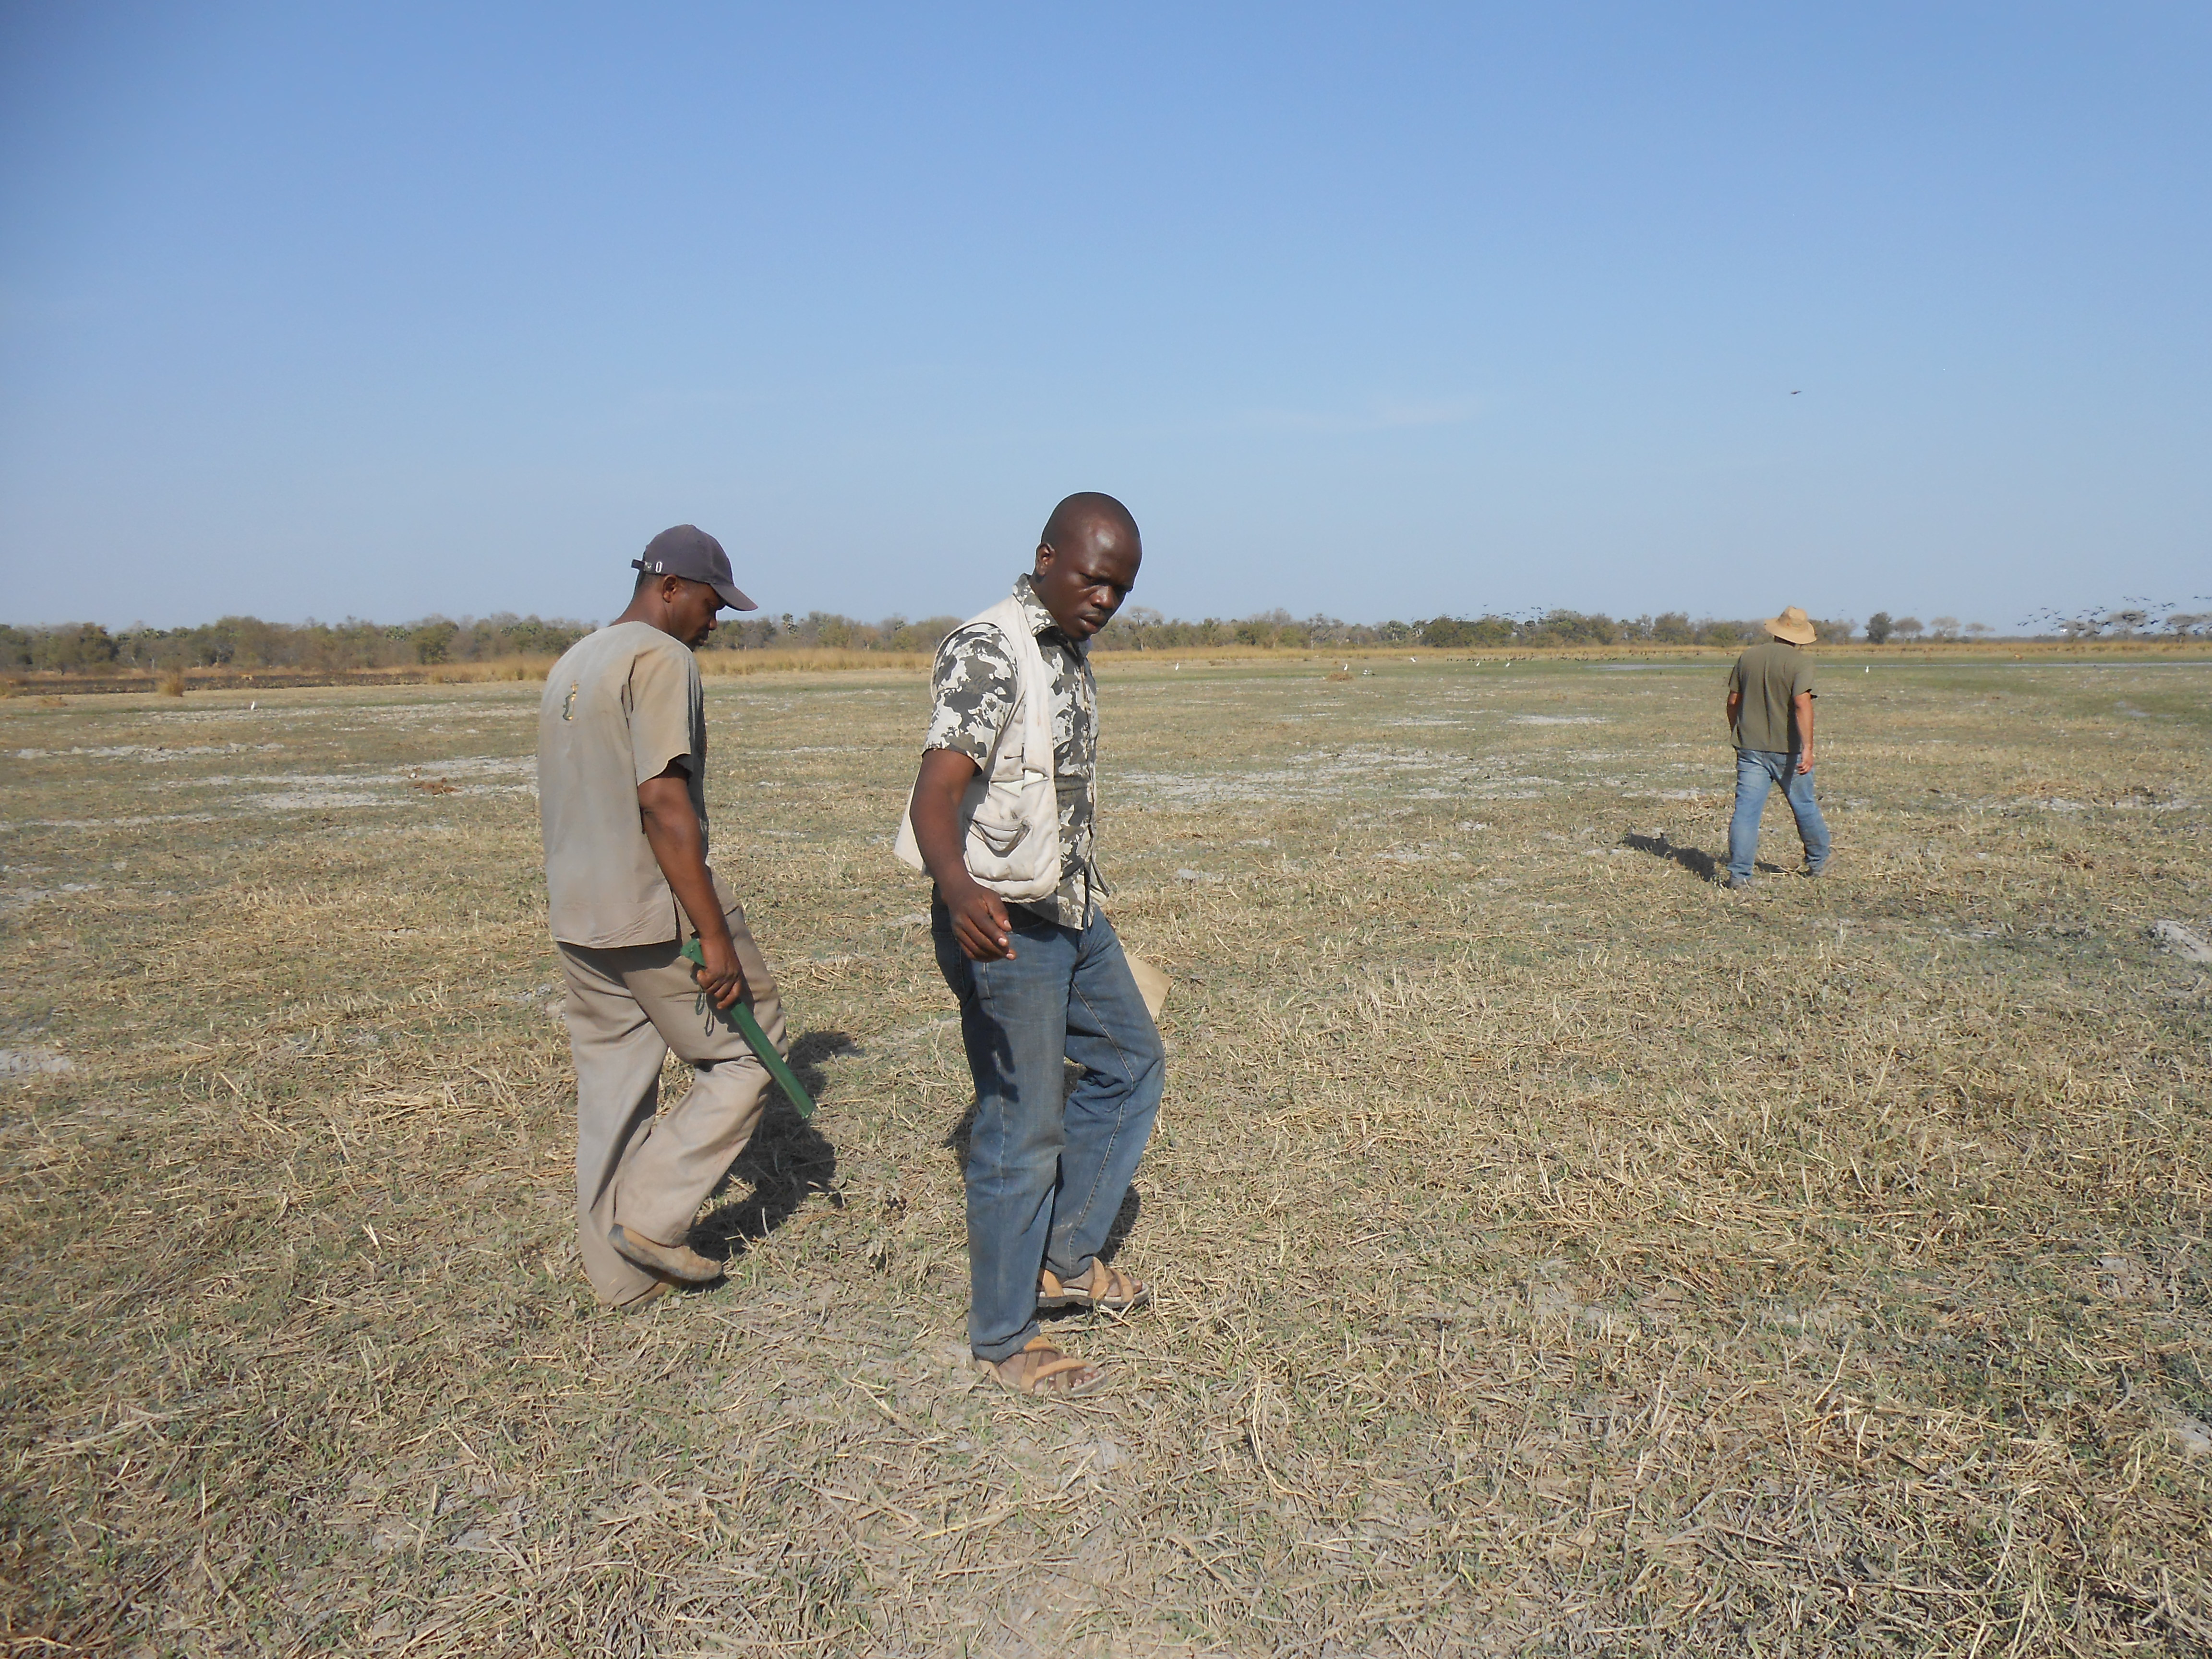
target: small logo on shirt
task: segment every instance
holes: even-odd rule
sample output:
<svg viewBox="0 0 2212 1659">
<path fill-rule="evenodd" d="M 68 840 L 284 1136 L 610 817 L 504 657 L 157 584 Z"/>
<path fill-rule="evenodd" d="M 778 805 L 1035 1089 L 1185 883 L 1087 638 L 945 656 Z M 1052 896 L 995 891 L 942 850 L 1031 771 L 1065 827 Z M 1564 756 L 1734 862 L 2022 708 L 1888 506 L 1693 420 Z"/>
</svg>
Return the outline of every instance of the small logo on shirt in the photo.
<svg viewBox="0 0 2212 1659">
<path fill-rule="evenodd" d="M 562 706 L 562 717 L 564 721 L 573 721 L 573 710 L 580 689 L 580 683 L 572 683 L 568 691 Z"/>
</svg>

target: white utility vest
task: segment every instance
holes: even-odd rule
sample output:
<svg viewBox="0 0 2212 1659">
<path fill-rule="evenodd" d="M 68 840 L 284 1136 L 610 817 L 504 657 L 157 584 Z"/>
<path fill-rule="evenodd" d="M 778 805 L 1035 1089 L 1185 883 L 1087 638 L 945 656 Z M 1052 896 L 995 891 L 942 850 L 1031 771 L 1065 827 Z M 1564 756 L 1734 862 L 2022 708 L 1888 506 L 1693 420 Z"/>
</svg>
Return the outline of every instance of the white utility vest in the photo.
<svg viewBox="0 0 2212 1659">
<path fill-rule="evenodd" d="M 1050 702 L 1050 678 L 1019 599 L 1010 596 L 963 626 L 995 626 L 1008 641 L 1016 672 L 1016 699 L 986 767 L 981 768 L 964 792 L 958 811 L 967 871 L 980 885 L 1004 898 L 1026 902 L 1051 896 L 1060 886 L 1062 859 Z M 915 871 L 927 872 L 913 830 L 910 799 L 894 846 L 897 859 Z"/>
</svg>

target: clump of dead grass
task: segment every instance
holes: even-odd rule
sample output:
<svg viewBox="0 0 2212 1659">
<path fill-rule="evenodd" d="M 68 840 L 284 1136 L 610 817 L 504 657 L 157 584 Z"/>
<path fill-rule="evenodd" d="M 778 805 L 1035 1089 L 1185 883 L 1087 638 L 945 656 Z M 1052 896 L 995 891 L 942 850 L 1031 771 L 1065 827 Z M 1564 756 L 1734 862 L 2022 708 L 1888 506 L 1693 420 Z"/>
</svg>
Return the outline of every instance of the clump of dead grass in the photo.
<svg viewBox="0 0 2212 1659">
<path fill-rule="evenodd" d="M 931 653 L 796 647 L 759 650 L 708 650 L 697 655 L 702 674 L 711 678 L 732 678 L 784 672 L 878 671 L 911 672 L 927 669 L 934 659 Z"/>
<path fill-rule="evenodd" d="M 475 661 L 434 663 L 420 671 L 423 682 L 435 684 L 471 684 L 544 681 L 556 659 L 550 655 L 514 655 Z"/>
</svg>

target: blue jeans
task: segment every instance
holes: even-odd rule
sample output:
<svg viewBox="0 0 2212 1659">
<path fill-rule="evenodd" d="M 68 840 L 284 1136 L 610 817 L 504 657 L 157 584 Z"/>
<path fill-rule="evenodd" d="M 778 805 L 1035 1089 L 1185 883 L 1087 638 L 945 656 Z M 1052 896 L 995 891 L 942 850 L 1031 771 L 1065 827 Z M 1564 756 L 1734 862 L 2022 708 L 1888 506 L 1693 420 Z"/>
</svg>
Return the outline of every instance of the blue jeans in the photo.
<svg viewBox="0 0 2212 1659">
<path fill-rule="evenodd" d="M 1735 803 L 1729 831 L 1728 868 L 1732 875 L 1747 879 L 1753 875 L 1762 811 L 1772 785 L 1782 782 L 1804 848 L 1808 872 L 1818 873 L 1829 859 L 1831 838 L 1815 799 L 1813 772 L 1797 774 L 1796 755 L 1739 749 Z"/>
<path fill-rule="evenodd" d="M 1082 1278 L 1105 1243 L 1153 1126 L 1164 1089 L 1164 1050 L 1111 924 L 1096 909 L 1087 927 L 1064 927 L 1009 903 L 1014 957 L 995 962 L 969 961 L 954 938 L 948 908 L 933 896 L 932 924 L 938 966 L 959 1001 L 963 1041 L 977 1096 L 965 1170 L 971 1290 L 969 1337 L 975 1355 L 994 1363 L 1021 1351 L 1036 1334 L 1040 1269 L 1048 1266 L 1060 1278 Z M 1084 1075 L 1063 1103 L 1064 1060 L 1076 1061 Z"/>
</svg>

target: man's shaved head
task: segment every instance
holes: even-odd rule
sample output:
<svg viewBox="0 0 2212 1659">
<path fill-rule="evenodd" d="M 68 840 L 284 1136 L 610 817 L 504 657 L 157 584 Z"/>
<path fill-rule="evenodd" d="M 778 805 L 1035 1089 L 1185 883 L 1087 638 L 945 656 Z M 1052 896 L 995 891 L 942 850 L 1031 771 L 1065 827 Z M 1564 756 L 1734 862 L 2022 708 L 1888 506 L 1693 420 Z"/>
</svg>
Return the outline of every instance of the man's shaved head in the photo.
<svg viewBox="0 0 2212 1659">
<path fill-rule="evenodd" d="M 1112 618 L 1134 583 L 1142 556 L 1141 540 L 1131 514 L 1118 500 L 1099 492 L 1079 492 L 1061 501 L 1050 515 L 1037 547 L 1032 580 L 1034 592 L 1061 629 L 1077 641 L 1087 641 Z"/>
<path fill-rule="evenodd" d="M 1043 544 L 1063 552 L 1073 550 L 1079 538 L 1092 538 L 1131 551 L 1141 548 L 1138 529 L 1128 509 L 1116 499 L 1102 492 L 1085 491 L 1067 496 L 1054 507 L 1039 538 Z"/>
</svg>

